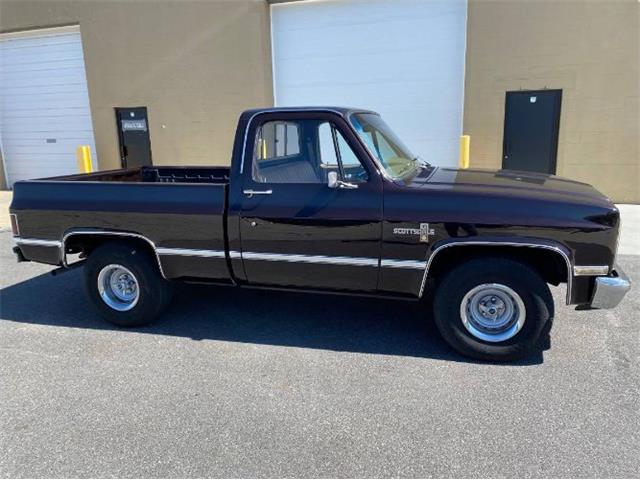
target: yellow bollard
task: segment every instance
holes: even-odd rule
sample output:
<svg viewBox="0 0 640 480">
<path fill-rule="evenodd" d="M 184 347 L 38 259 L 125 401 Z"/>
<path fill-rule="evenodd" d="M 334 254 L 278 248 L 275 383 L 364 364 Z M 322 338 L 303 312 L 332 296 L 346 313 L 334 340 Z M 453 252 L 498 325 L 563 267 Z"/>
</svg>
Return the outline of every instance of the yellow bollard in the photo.
<svg viewBox="0 0 640 480">
<path fill-rule="evenodd" d="M 92 166 L 91 151 L 89 145 L 79 145 L 76 150 L 78 167 L 81 173 L 90 173 L 93 171 Z"/>
<path fill-rule="evenodd" d="M 265 140 L 263 139 L 261 139 L 262 146 L 261 151 L 261 160 L 263 160 L 267 159 L 267 144 Z"/>
<path fill-rule="evenodd" d="M 460 151 L 459 164 L 459 168 L 464 169 L 468 169 L 470 160 L 470 135 L 462 135 L 460 138 Z"/>
</svg>

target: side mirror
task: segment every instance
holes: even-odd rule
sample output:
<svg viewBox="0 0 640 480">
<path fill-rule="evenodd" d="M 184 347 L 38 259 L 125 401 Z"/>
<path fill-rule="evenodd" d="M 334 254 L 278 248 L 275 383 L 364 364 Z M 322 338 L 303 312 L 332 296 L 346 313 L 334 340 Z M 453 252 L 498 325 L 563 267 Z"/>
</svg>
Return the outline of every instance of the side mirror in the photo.
<svg viewBox="0 0 640 480">
<path fill-rule="evenodd" d="M 333 171 L 329 171 L 327 175 L 328 183 L 328 187 L 333 189 L 338 187 L 339 182 L 338 181 L 338 176 L 337 172 Z"/>
<path fill-rule="evenodd" d="M 328 187 L 333 189 L 337 188 L 344 189 L 356 189 L 359 187 L 355 184 L 338 180 L 338 172 L 332 171 L 327 174 L 327 180 Z"/>
</svg>

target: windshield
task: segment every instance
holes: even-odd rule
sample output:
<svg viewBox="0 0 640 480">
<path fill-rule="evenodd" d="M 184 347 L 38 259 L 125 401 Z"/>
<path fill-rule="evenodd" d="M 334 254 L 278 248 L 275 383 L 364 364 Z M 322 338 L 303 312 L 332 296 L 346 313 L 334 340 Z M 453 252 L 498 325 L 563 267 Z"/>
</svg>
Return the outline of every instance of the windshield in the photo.
<svg viewBox="0 0 640 480">
<path fill-rule="evenodd" d="M 350 120 L 357 133 L 377 159 L 388 175 L 395 179 L 405 179 L 410 176 L 415 176 L 420 170 L 423 164 L 403 143 L 379 115 L 368 113 L 350 115 Z"/>
</svg>

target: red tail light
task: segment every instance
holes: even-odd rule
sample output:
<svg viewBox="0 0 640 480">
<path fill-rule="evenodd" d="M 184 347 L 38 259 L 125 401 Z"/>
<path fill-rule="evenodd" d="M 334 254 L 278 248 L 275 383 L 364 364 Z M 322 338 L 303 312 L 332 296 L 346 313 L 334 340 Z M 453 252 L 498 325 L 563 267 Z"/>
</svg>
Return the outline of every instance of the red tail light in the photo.
<svg viewBox="0 0 640 480">
<path fill-rule="evenodd" d="M 20 236 L 19 227 L 17 218 L 16 214 L 10 214 L 11 228 L 12 228 L 13 236 L 16 237 Z"/>
</svg>

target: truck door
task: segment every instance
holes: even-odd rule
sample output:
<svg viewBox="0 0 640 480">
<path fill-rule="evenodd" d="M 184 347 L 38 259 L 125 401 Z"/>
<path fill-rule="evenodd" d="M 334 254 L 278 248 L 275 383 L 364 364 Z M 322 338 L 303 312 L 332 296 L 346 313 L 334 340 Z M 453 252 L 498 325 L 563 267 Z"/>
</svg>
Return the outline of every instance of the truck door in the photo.
<svg viewBox="0 0 640 480">
<path fill-rule="evenodd" d="M 243 187 L 240 220 L 241 253 L 247 281 L 252 284 L 325 289 L 373 291 L 377 288 L 381 242 L 382 200 L 382 181 L 364 157 L 364 150 L 342 117 L 336 114 L 300 112 L 296 113 L 265 113 L 254 119 L 248 129 L 246 150 L 242 166 Z"/>
</svg>

